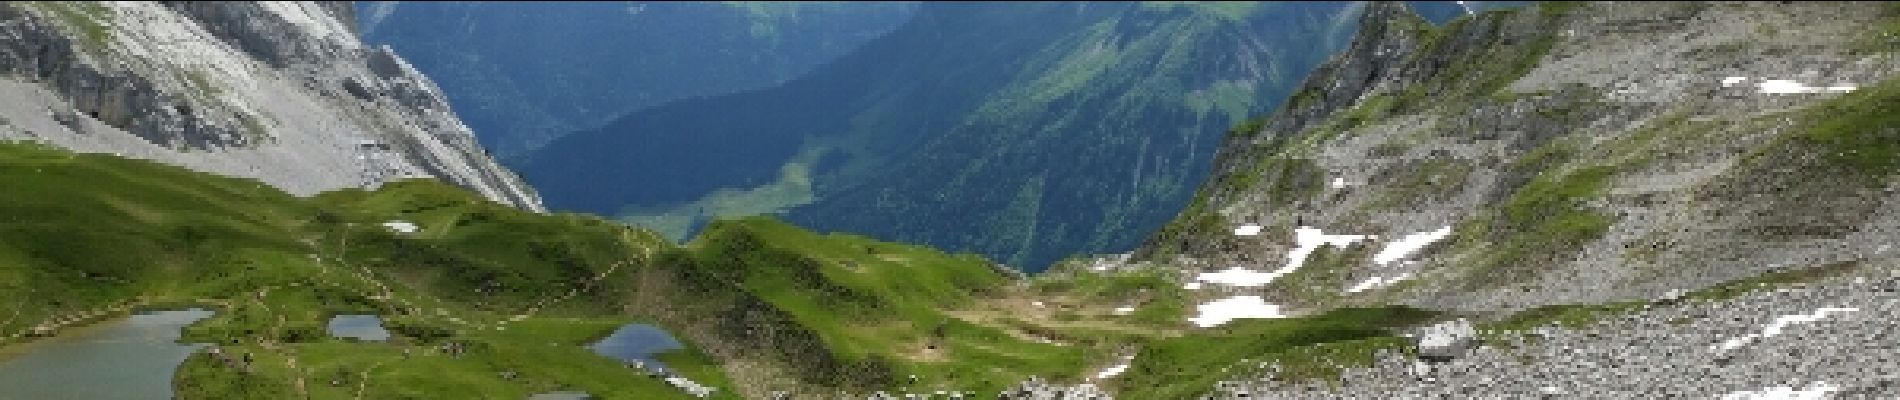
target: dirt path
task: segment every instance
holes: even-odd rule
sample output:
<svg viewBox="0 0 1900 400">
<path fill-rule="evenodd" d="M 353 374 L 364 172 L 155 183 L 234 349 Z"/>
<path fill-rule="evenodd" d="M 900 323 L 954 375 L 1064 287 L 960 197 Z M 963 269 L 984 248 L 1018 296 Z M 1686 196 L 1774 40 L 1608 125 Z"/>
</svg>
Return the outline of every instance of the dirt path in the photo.
<svg viewBox="0 0 1900 400">
<path fill-rule="evenodd" d="M 386 359 L 370 366 L 359 373 L 358 385 L 354 395 L 354 399 L 362 399 L 366 390 L 368 382 L 370 381 L 371 373 L 376 369 L 395 359 Z"/>
<path fill-rule="evenodd" d="M 634 260 L 623 260 L 613 264 L 605 271 L 598 273 L 577 287 L 571 288 L 566 292 L 558 296 L 542 299 L 522 313 L 514 315 L 506 320 L 499 322 L 497 328 L 503 327 L 510 323 L 524 320 L 530 318 L 548 305 L 555 304 L 572 298 L 585 291 L 596 287 L 598 283 L 614 273 Z M 650 260 L 652 252 L 651 248 L 642 247 L 642 252 L 639 261 Z M 622 243 L 631 246 L 631 242 L 628 238 L 626 233 L 622 231 L 620 239 Z"/>
</svg>

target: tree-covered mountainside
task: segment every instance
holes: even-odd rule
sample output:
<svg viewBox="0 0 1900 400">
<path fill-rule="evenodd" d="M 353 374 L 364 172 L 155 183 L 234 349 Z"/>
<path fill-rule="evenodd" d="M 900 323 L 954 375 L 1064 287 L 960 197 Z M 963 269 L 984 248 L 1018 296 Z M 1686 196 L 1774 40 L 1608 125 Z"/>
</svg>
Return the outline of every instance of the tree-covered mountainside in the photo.
<svg viewBox="0 0 1900 400">
<path fill-rule="evenodd" d="M 592 127 L 633 110 L 682 99 L 718 95 L 774 85 L 818 67 L 905 22 L 916 8 L 915 2 L 423 2 L 368 1 L 355 3 L 365 43 L 390 45 L 438 83 L 460 115 L 490 149 L 504 156 L 522 153 L 568 132 Z"/>
<path fill-rule="evenodd" d="M 1344 42 L 1353 20 L 1351 3 L 1094 2 L 1090 3 L 927 3 L 909 24 L 814 72 L 771 89 L 669 104 L 637 112 L 596 129 L 565 137 L 528 156 L 517 166 L 557 207 L 618 216 L 683 238 L 696 218 L 786 212 L 800 225 L 976 252 L 1033 270 L 1072 253 L 1128 248 L 1185 202 L 1221 134 L 1244 117 L 1265 112 L 1278 103 L 1305 72 Z"/>
</svg>

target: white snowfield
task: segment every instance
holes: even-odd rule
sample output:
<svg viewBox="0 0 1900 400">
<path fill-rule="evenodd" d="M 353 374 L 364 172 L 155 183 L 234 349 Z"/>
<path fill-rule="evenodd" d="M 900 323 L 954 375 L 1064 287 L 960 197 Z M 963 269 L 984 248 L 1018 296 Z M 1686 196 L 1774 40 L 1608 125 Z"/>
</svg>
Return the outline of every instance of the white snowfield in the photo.
<svg viewBox="0 0 1900 400">
<path fill-rule="evenodd" d="M 420 229 L 416 224 L 407 221 L 395 220 L 382 223 L 382 226 L 399 233 L 408 234 L 414 233 Z"/>
<path fill-rule="evenodd" d="M 1374 237 L 1365 235 L 1329 235 L 1318 229 L 1303 226 L 1295 230 L 1295 240 L 1298 247 L 1288 253 L 1288 263 L 1281 268 L 1270 272 L 1261 272 L 1235 266 L 1223 271 L 1199 274 L 1195 280 L 1244 287 L 1256 287 L 1265 285 L 1281 277 L 1296 271 L 1303 265 L 1309 255 L 1321 246 L 1328 245 L 1344 248 L 1355 242 Z M 1251 228 L 1251 233 L 1258 234 L 1258 226 L 1248 225 L 1241 228 Z M 1187 288 L 1191 290 L 1199 287 L 1191 284 Z M 1241 229 L 1236 229 L 1236 234 L 1240 234 Z"/>
<path fill-rule="evenodd" d="M 1382 265 L 1388 264 L 1408 257 L 1431 244 L 1444 239 L 1452 233 L 1452 227 L 1448 225 L 1437 230 L 1409 235 L 1403 237 L 1396 241 L 1390 242 L 1373 256 L 1373 262 Z"/>
<path fill-rule="evenodd" d="M 1825 92 L 1840 93 L 1851 92 L 1858 88 L 1854 85 L 1845 85 L 1822 87 L 1809 86 L 1799 81 L 1778 79 L 1767 79 L 1763 78 L 1756 84 L 1757 92 L 1763 94 L 1788 94 L 1821 93 Z M 1748 77 L 1731 76 L 1723 78 L 1721 86 L 1730 87 L 1752 80 Z"/>
<path fill-rule="evenodd" d="M 1760 338 L 1778 336 L 1785 328 L 1798 323 L 1810 323 L 1820 321 L 1832 313 L 1846 313 L 1858 311 L 1858 308 L 1846 308 L 1826 307 L 1809 314 L 1786 315 L 1779 317 L 1764 328 L 1761 333 L 1747 335 L 1731 339 L 1716 347 L 1720 350 L 1733 350 Z"/>
<path fill-rule="evenodd" d="M 1198 305 L 1197 309 L 1199 316 L 1189 319 L 1199 327 L 1210 327 L 1222 325 L 1235 319 L 1248 318 L 1283 318 L 1287 317 L 1281 311 L 1281 306 L 1267 303 L 1259 296 L 1237 296 Z"/>
<path fill-rule="evenodd" d="M 1347 289 L 1347 293 L 1355 293 L 1389 286 L 1412 277 L 1412 273 L 1403 273 L 1392 277 L 1375 277 L 1369 278 Z"/>
<path fill-rule="evenodd" d="M 1107 379 L 1119 375 L 1127 370 L 1130 366 L 1134 358 L 1133 354 L 1122 357 L 1117 364 L 1111 366 L 1099 372 L 1095 376 L 1096 379 Z"/>
<path fill-rule="evenodd" d="M 1786 386 L 1772 387 L 1757 391 L 1742 391 L 1725 394 L 1720 400 L 1817 400 L 1826 399 L 1830 393 L 1840 390 L 1839 387 L 1823 381 L 1817 381 L 1800 390 Z"/>
</svg>

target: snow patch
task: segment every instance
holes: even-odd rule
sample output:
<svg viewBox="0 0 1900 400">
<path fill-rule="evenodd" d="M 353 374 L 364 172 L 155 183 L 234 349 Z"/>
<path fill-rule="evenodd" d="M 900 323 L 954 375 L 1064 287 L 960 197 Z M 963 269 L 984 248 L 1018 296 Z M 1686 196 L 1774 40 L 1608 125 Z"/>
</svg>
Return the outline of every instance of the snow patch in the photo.
<svg viewBox="0 0 1900 400">
<path fill-rule="evenodd" d="M 1382 277 L 1373 277 L 1359 283 L 1347 290 L 1348 293 L 1357 293 L 1362 291 L 1386 287 L 1410 278 L 1412 273 L 1403 273 L 1390 278 Z"/>
<path fill-rule="evenodd" d="M 1761 83 L 1757 84 L 1759 93 L 1770 94 L 1786 94 L 1809 93 L 1832 92 L 1851 92 L 1858 88 L 1851 85 L 1824 87 L 1812 87 L 1796 81 L 1788 80 L 1763 80 Z"/>
<path fill-rule="evenodd" d="M 420 228 L 415 224 L 410 222 L 398 220 L 392 220 L 382 224 L 382 226 L 399 233 L 408 234 L 414 233 Z"/>
<path fill-rule="evenodd" d="M 1259 296 L 1237 296 L 1201 304 L 1196 307 L 1200 315 L 1189 319 L 1199 327 L 1211 327 L 1221 325 L 1235 319 L 1250 318 L 1286 318 L 1279 305 L 1268 304 Z"/>
<path fill-rule="evenodd" d="M 1253 236 L 1257 235 L 1262 231 L 1262 227 L 1260 225 L 1248 224 L 1235 228 L 1232 233 L 1237 236 Z"/>
<path fill-rule="evenodd" d="M 1808 385 L 1806 388 L 1798 390 L 1787 386 L 1770 387 L 1759 391 L 1741 391 L 1729 393 L 1722 396 L 1720 400 L 1818 400 L 1826 398 L 1829 393 L 1840 390 L 1839 387 L 1823 381 L 1818 381 Z"/>
<path fill-rule="evenodd" d="M 1197 274 L 1196 280 L 1245 287 L 1263 286 L 1281 277 L 1296 271 L 1302 266 L 1308 256 L 1322 246 L 1329 245 L 1342 248 L 1358 241 L 1377 238 L 1373 236 L 1361 235 L 1328 235 L 1317 229 L 1303 226 L 1295 229 L 1295 239 L 1298 246 L 1288 253 L 1288 262 L 1286 266 L 1271 272 L 1260 272 L 1236 266 L 1217 272 Z M 1201 288 L 1197 283 L 1190 283 L 1187 289 L 1192 290 Z"/>
<path fill-rule="evenodd" d="M 1377 264 L 1386 264 L 1403 259 L 1431 244 L 1448 237 L 1452 230 L 1452 226 L 1446 226 L 1435 231 L 1418 233 L 1403 237 L 1396 241 L 1390 242 L 1378 253 L 1373 257 L 1373 262 Z"/>
<path fill-rule="evenodd" d="M 1280 276 L 1274 273 L 1256 271 L 1239 267 L 1231 267 L 1228 269 L 1216 272 L 1198 274 L 1197 280 L 1242 287 L 1257 287 L 1269 283 Z"/>
<path fill-rule="evenodd" d="M 1118 375 L 1126 371 L 1130 366 L 1134 357 L 1133 355 L 1128 355 L 1122 357 L 1118 363 L 1099 372 L 1095 376 L 1096 379 L 1107 379 Z"/>
<path fill-rule="evenodd" d="M 1328 245 L 1341 248 L 1348 246 L 1355 242 L 1375 237 L 1364 235 L 1328 235 L 1319 229 L 1303 226 L 1295 230 L 1295 240 L 1298 247 L 1291 251 L 1288 255 L 1288 265 L 1274 272 L 1276 278 L 1293 272 L 1303 265 L 1307 257 L 1321 246 Z"/>
<path fill-rule="evenodd" d="M 1335 189 L 1342 188 L 1348 185 L 1343 178 L 1339 178 L 1335 177 L 1331 183 L 1331 187 Z"/>
<path fill-rule="evenodd" d="M 1802 315 L 1803 314 L 1781 316 L 1765 327 L 1761 333 L 1748 335 L 1731 339 L 1717 346 L 1718 350 L 1731 350 L 1745 345 L 1757 339 L 1779 335 L 1786 327 L 1799 323 L 1811 323 L 1826 318 L 1829 313 L 1845 313 L 1858 311 L 1858 308 L 1838 308 L 1829 307 L 1817 309 L 1814 313 Z"/>
</svg>

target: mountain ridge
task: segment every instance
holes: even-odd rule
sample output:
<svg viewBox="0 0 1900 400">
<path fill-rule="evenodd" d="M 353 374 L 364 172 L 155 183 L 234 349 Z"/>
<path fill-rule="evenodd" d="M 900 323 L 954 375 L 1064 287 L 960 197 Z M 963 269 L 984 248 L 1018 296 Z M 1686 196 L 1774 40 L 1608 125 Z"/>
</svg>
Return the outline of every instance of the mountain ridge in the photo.
<svg viewBox="0 0 1900 400">
<path fill-rule="evenodd" d="M 22 3 L 0 6 L 8 40 L 0 54 L 7 104 L 0 113 L 9 122 L 0 129 L 0 138 L 38 140 L 84 151 L 128 154 L 214 172 L 254 177 L 303 196 L 341 187 L 373 185 L 395 177 L 434 177 L 477 191 L 490 199 L 530 210 L 543 210 L 536 192 L 493 160 L 450 110 L 435 85 L 386 48 L 371 48 L 356 40 L 353 15 L 343 3 Z"/>
</svg>

